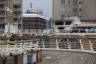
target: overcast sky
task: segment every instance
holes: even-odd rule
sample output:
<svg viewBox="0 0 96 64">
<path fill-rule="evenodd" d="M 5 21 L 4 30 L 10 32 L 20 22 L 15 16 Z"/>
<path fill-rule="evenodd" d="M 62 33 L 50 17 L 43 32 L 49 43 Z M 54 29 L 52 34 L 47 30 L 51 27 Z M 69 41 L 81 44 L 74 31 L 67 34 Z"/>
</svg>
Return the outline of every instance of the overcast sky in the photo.
<svg viewBox="0 0 96 64">
<path fill-rule="evenodd" d="M 51 1 L 53 0 L 23 0 L 23 6 L 24 4 L 23 9 L 25 12 L 30 6 L 31 1 L 33 5 L 32 4 L 33 8 L 42 8 L 44 11 L 44 16 L 49 17 L 53 16 L 52 15 L 52 2 Z"/>
</svg>

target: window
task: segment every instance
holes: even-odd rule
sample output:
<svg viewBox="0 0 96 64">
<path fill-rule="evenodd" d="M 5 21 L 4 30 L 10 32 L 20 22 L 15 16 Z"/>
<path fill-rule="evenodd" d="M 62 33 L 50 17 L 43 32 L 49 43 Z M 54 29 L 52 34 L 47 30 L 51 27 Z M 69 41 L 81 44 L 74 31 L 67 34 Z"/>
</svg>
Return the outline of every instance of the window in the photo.
<svg viewBox="0 0 96 64">
<path fill-rule="evenodd" d="M 5 27 L 5 25 L 0 24 L 0 29 L 4 29 Z"/>
<path fill-rule="evenodd" d="M 61 14 L 61 19 L 64 19 L 65 15 L 63 14 Z"/>
<path fill-rule="evenodd" d="M 7 0 L 0 0 L 0 2 L 5 2 Z"/>
<path fill-rule="evenodd" d="M 63 31 L 64 27 L 58 27 L 59 32 L 62 33 L 63 33 Z"/>
<path fill-rule="evenodd" d="M 82 4 L 81 0 L 79 3 L 80 4 Z"/>
<path fill-rule="evenodd" d="M 73 0 L 73 5 L 77 5 L 78 4 L 78 0 Z"/>
<path fill-rule="evenodd" d="M 82 11 L 82 9 L 79 9 L 79 11 Z"/>
<path fill-rule="evenodd" d="M 69 4 L 72 2 L 68 1 Z"/>
<path fill-rule="evenodd" d="M 77 13 L 78 12 L 78 8 L 73 8 L 73 12 Z"/>
<path fill-rule="evenodd" d="M 61 13 L 64 13 L 65 9 L 64 6 L 61 6 Z"/>
<path fill-rule="evenodd" d="M 68 21 L 64 24 L 67 25 L 71 25 L 72 22 L 70 21 Z"/>
<path fill-rule="evenodd" d="M 10 2 L 11 0 L 8 1 Z"/>
<path fill-rule="evenodd" d="M 58 29 L 64 29 L 64 27 L 58 27 Z"/>
<path fill-rule="evenodd" d="M 68 15 L 68 17 L 71 17 L 71 15 Z"/>
<path fill-rule="evenodd" d="M 78 17 L 81 18 L 81 16 Z"/>
<path fill-rule="evenodd" d="M 20 0 L 15 0 L 15 3 L 20 3 Z"/>
<path fill-rule="evenodd" d="M 5 5 L 1 4 L 0 5 L 0 9 L 5 9 Z"/>
<path fill-rule="evenodd" d="M 65 0 L 61 0 L 61 5 L 64 5 L 65 4 Z"/>
<path fill-rule="evenodd" d="M 58 22 L 55 22 L 55 25 L 63 25 L 63 21 L 61 22 L 62 21 Z"/>
<path fill-rule="evenodd" d="M 5 20 L 5 18 L 0 18 L 0 23 L 4 22 Z"/>
</svg>

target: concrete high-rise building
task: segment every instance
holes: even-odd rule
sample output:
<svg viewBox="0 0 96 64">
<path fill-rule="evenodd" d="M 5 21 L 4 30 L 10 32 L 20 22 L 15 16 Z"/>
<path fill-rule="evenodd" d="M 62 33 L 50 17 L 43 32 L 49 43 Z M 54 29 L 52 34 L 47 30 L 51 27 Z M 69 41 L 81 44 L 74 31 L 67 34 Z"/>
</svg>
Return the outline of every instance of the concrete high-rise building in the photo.
<svg viewBox="0 0 96 64">
<path fill-rule="evenodd" d="M 59 35 L 58 39 L 62 37 L 62 40 L 57 40 L 57 42 L 59 41 L 59 48 L 62 47 L 60 48 L 65 47 L 62 49 L 66 49 L 66 45 L 70 46 L 69 47 L 70 50 L 70 48 L 72 49 L 79 48 L 79 50 L 81 45 L 81 49 L 85 50 L 89 49 L 91 50 L 95 50 L 96 48 L 96 41 L 93 40 L 96 40 L 96 34 L 95 36 L 96 32 L 96 0 L 53 0 L 53 15 L 54 27 L 54 31 L 57 35 L 58 37 Z M 81 40 L 78 39 L 82 38 L 81 39 Z M 54 42 L 50 43 L 53 44 L 53 43 Z M 79 38 L 76 37 L 78 36 Z M 60 42 L 62 41 L 64 42 Z M 73 43 L 74 42 L 76 43 Z"/>
<path fill-rule="evenodd" d="M 80 27 L 84 26 L 84 30 L 85 28 L 88 29 L 92 27 L 96 27 L 95 25 L 96 23 L 96 11 L 95 13 L 96 9 L 96 0 L 53 0 L 53 19 L 55 26 L 54 24 L 55 28 L 62 30 L 66 28 L 65 26 L 68 25 L 72 25 L 72 24 L 74 20 L 75 19 L 78 18 L 82 25 L 80 25 Z M 73 16 L 74 18 L 73 20 L 72 18 Z M 90 25 L 91 24 L 93 25 Z"/>
<path fill-rule="evenodd" d="M 3 34 L 5 30 L 5 25 L 9 23 L 10 22 L 11 23 L 15 22 L 15 24 L 19 17 L 20 19 L 22 15 L 22 0 L 0 0 L 0 33 Z"/>
<path fill-rule="evenodd" d="M 55 20 L 68 19 L 66 18 L 76 16 L 82 19 L 83 20 L 95 20 L 96 18 L 96 12 L 95 14 L 96 10 L 96 0 L 53 0 L 53 19 Z"/>
</svg>

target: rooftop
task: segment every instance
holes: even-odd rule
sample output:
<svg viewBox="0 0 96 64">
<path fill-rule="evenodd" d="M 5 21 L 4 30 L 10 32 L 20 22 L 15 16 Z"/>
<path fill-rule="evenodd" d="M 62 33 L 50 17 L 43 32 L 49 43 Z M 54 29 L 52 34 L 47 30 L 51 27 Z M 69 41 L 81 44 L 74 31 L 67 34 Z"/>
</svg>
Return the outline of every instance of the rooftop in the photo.
<svg viewBox="0 0 96 64">
<path fill-rule="evenodd" d="M 23 14 L 23 17 L 34 18 L 32 17 L 37 18 L 35 17 L 44 19 L 48 20 L 49 19 L 44 16 L 37 14 Z"/>
</svg>

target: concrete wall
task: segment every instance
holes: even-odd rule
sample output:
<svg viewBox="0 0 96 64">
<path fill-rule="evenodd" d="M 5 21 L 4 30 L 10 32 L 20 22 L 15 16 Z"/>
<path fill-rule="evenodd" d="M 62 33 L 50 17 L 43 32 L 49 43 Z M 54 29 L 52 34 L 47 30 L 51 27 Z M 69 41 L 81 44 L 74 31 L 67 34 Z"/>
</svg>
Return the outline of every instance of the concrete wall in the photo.
<svg viewBox="0 0 96 64">
<path fill-rule="evenodd" d="M 65 3 L 63 7 L 64 7 L 64 12 L 61 12 L 61 8 L 62 8 L 61 4 L 61 0 L 53 0 L 53 20 L 60 20 L 61 18 L 61 14 L 64 14 L 66 19 L 66 17 L 78 16 L 81 16 L 81 19 L 84 20 L 92 20 L 96 19 L 96 0 L 78 0 L 77 4 L 75 5 L 73 5 L 73 0 L 65 0 Z M 77 13 L 75 12 L 73 12 L 73 8 L 77 8 L 78 9 Z M 67 2 L 70 1 L 70 3 Z M 78 3 L 81 2 L 80 4 Z M 81 10 L 80 11 L 80 9 L 81 9 Z"/>
<path fill-rule="evenodd" d="M 60 0 L 53 0 L 53 19 L 55 20 L 59 20 L 60 18 Z"/>
<path fill-rule="evenodd" d="M 93 20 L 91 19 L 96 19 L 96 0 L 82 0 L 82 16 L 81 14 L 83 20 L 84 19 L 90 19 Z"/>
</svg>

